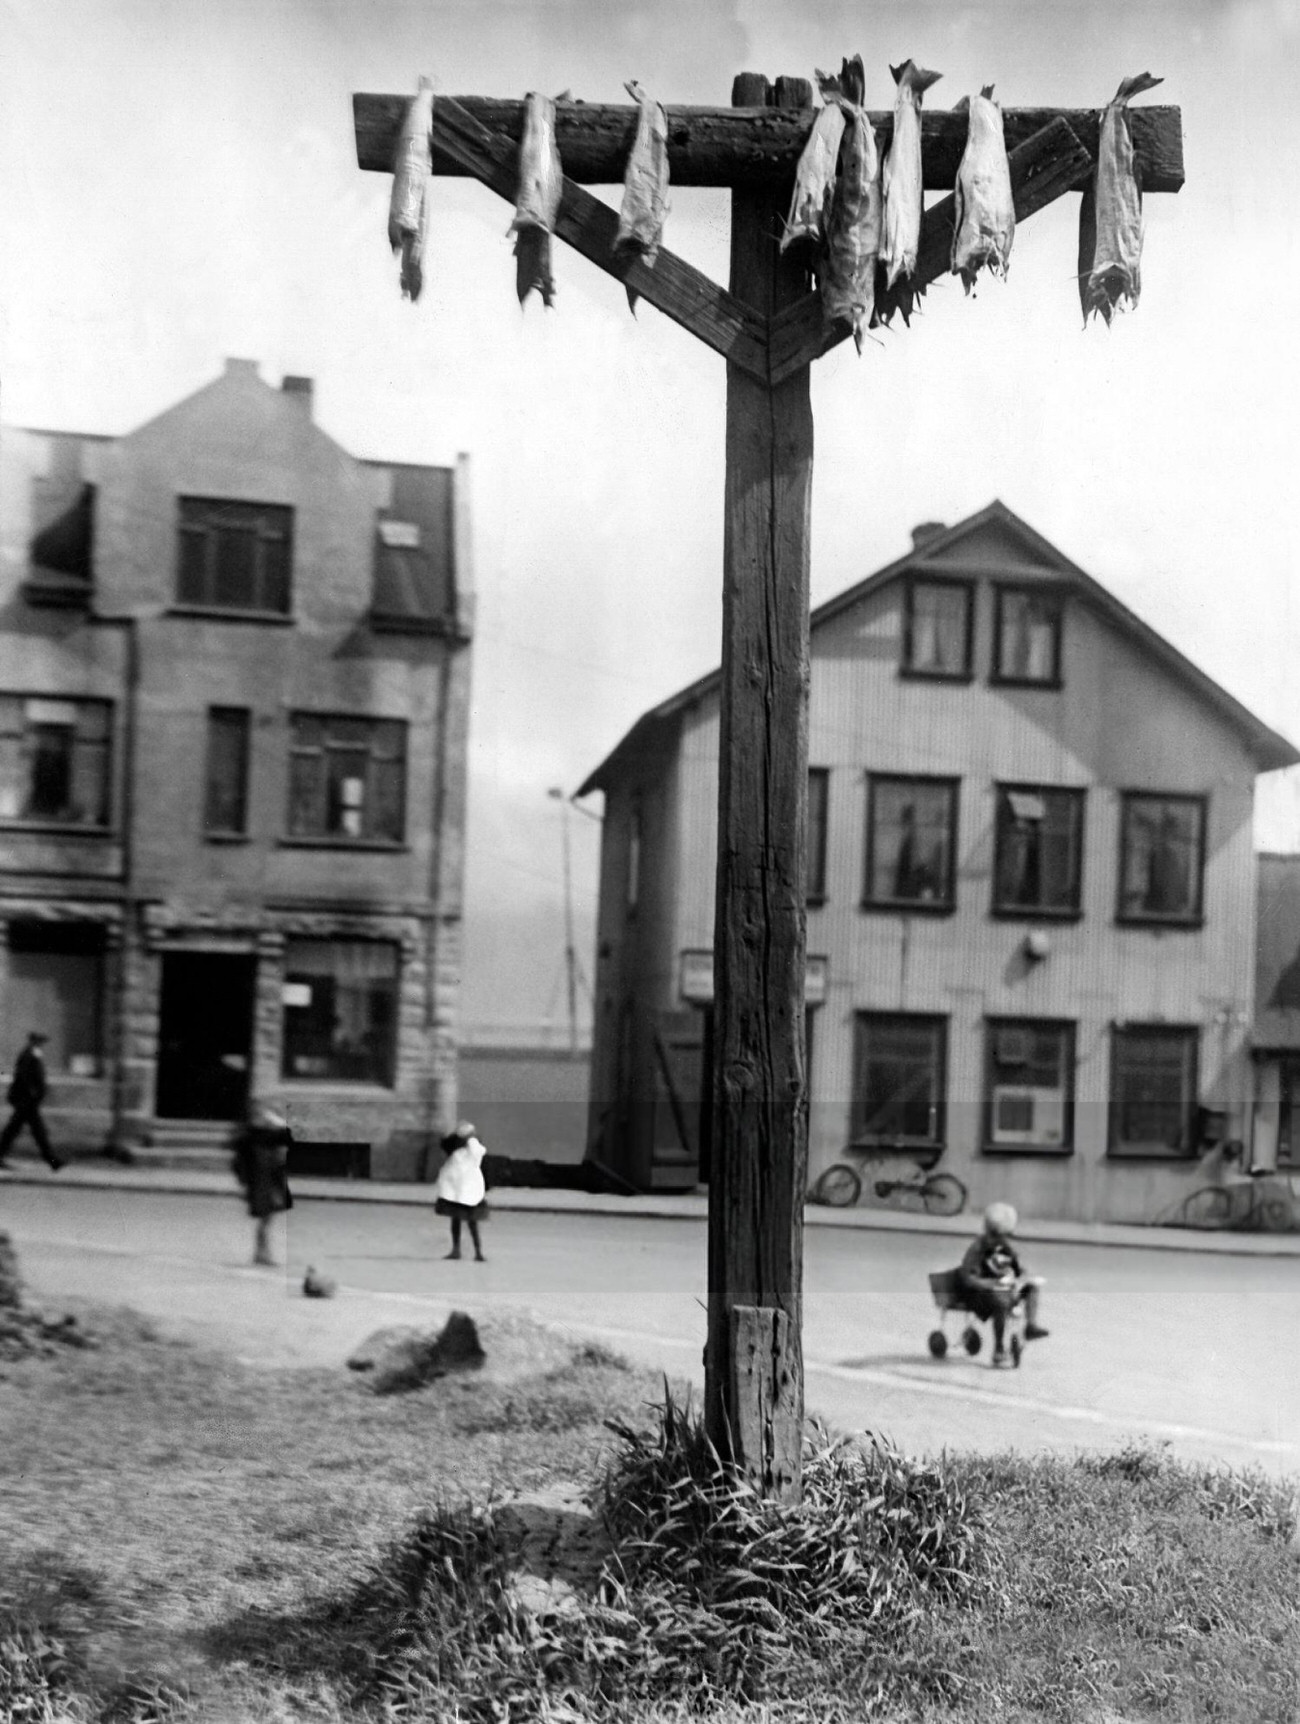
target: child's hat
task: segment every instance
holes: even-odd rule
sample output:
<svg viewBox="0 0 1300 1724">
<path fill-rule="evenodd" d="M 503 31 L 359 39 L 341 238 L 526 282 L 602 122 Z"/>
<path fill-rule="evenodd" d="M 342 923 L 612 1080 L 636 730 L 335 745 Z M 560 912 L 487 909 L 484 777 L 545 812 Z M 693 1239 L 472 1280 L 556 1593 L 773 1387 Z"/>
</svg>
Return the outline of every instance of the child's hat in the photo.
<svg viewBox="0 0 1300 1724">
<path fill-rule="evenodd" d="M 986 1233 L 1008 1236 L 1014 1233 L 1018 1220 L 1017 1213 L 1013 1206 L 1005 1202 L 995 1202 L 987 1207 L 984 1213 L 983 1220 L 984 1229 Z"/>
</svg>

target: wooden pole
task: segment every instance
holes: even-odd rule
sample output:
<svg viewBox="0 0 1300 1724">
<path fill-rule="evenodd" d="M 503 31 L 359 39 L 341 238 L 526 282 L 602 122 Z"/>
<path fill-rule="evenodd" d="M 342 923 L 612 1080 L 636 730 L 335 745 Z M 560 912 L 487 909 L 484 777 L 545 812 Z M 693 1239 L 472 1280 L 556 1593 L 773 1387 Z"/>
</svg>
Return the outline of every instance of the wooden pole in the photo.
<svg viewBox="0 0 1300 1724">
<path fill-rule="evenodd" d="M 796 1500 L 800 1494 L 803 1387 L 801 1340 L 802 1212 L 807 1157 L 807 1105 L 804 1068 L 805 906 L 804 860 L 807 794 L 807 701 L 809 658 L 809 550 L 813 431 L 807 363 L 774 388 L 729 363 L 727 379 L 723 626 L 715 941 L 715 1068 L 709 1218 L 709 1307 L 705 1402 L 706 1427 L 718 1451 L 741 1467 L 770 1495 Z M 732 194 L 730 292 L 767 319 L 808 290 L 805 269 L 779 257 L 777 246 L 790 184 L 774 179 L 764 188 L 743 187 Z M 736 106 L 808 107 L 812 89 L 805 80 L 781 79 L 773 91 L 762 76 L 742 73 L 732 89 Z"/>
</svg>

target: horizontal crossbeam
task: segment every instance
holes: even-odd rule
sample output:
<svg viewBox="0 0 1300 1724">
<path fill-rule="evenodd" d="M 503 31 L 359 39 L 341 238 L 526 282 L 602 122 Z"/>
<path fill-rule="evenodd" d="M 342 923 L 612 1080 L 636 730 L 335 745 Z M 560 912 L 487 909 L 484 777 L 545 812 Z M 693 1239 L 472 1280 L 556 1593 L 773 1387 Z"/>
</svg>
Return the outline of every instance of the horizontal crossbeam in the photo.
<svg viewBox="0 0 1300 1724">
<path fill-rule="evenodd" d="M 1022 221 L 1088 178 L 1093 161 L 1065 119 L 1058 116 L 1008 156 L 1017 221 Z M 836 346 L 852 332 L 847 324 L 825 325 L 820 295 L 812 292 L 772 320 L 770 363 L 773 386 Z M 925 288 L 949 271 L 955 214 L 955 199 L 951 194 L 925 211 L 912 291 Z"/>
<path fill-rule="evenodd" d="M 810 126 L 812 109 L 686 107 L 666 105 L 670 178 L 678 186 L 748 187 L 791 179 Z M 561 101 L 556 106 L 556 137 L 567 179 L 577 184 L 620 183 L 637 128 L 636 106 Z M 1175 106 L 1134 106 L 1128 111 L 1135 152 L 1144 192 L 1177 192 L 1184 182 L 1181 113 Z M 360 93 L 353 96 L 357 159 L 361 169 L 390 173 L 408 96 Z M 967 132 L 966 113 L 926 108 L 922 114 L 924 188 L 944 192 L 954 186 Z M 1007 108 L 1002 112 L 1008 149 L 1015 149 L 1057 118 L 1064 119 L 1092 160 L 1096 157 L 1102 109 Z M 502 135 L 517 146 L 523 133 L 524 102 L 460 95 L 437 100 L 438 107 L 449 99 L 491 133 Z M 474 172 L 445 152 L 435 152 L 434 174 L 462 175 Z M 892 135 L 892 112 L 870 113 L 880 147 L 886 147 Z"/>
</svg>

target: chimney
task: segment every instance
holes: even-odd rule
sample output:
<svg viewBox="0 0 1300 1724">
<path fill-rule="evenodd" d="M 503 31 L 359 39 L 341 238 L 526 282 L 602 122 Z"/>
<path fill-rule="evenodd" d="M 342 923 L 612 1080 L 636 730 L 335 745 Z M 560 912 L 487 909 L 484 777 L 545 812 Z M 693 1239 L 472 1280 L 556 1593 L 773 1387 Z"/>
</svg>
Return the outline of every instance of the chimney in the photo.
<svg viewBox="0 0 1300 1724">
<path fill-rule="evenodd" d="M 298 375 L 285 375 L 282 380 L 282 392 L 296 399 L 310 418 L 312 414 L 314 383 L 312 378 Z"/>
<path fill-rule="evenodd" d="M 258 374 L 258 364 L 256 360 L 233 357 L 226 357 L 224 364 L 225 375 L 241 375 L 256 378 Z"/>
<path fill-rule="evenodd" d="M 930 521 L 919 524 L 912 529 L 912 544 L 914 550 L 918 550 L 932 540 L 946 531 L 946 526 L 944 522 Z"/>
</svg>

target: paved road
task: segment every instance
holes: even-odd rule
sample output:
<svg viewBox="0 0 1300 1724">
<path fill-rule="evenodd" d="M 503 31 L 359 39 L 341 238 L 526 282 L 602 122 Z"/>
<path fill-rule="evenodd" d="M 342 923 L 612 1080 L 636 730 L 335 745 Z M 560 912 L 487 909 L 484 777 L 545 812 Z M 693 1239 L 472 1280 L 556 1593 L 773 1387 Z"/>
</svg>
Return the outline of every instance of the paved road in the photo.
<svg viewBox="0 0 1300 1724">
<path fill-rule="evenodd" d="M 806 1231 L 805 1342 L 808 1404 L 843 1428 L 880 1430 L 909 1449 L 1113 1447 L 1134 1436 L 1168 1440 L 1178 1453 L 1300 1474 L 1300 1266 L 1294 1258 L 1240 1257 L 1043 1243 L 1032 1246 L 1032 1267 L 1049 1279 L 1043 1310 L 1052 1338 L 1030 1348 L 1023 1369 L 998 1373 L 959 1354 L 938 1365 L 924 1351 L 932 1319 L 925 1273 L 955 1261 L 954 1240 L 923 1235 L 815 1228 Z M 603 1337 L 633 1358 L 699 1380 L 705 1321 L 706 1229 L 701 1221 L 497 1212 L 486 1227 L 487 1264 L 445 1262 L 446 1225 L 425 1208 L 301 1200 L 288 1219 L 286 1272 L 249 1268 L 250 1226 L 234 1200 L 13 1185 L 0 1194 L 0 1221 L 16 1238 L 25 1275 L 37 1297 L 81 1296 L 131 1304 L 176 1330 L 268 1366 L 340 1362 L 362 1337 L 384 1322 L 438 1320 L 451 1306 L 525 1308 L 548 1322 Z M 297 1288 L 308 1262 L 338 1277 L 341 1295 L 329 1303 L 303 1300 Z"/>
</svg>

